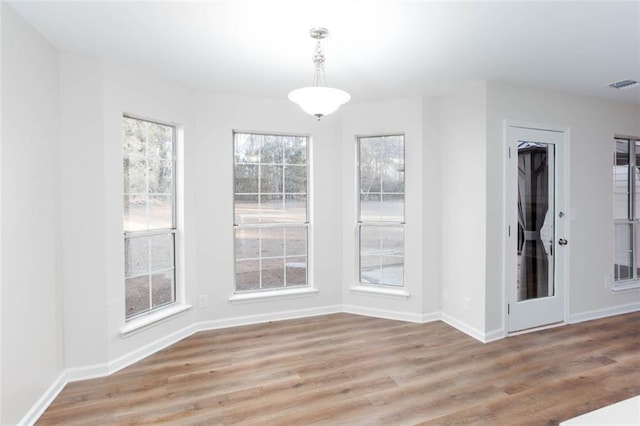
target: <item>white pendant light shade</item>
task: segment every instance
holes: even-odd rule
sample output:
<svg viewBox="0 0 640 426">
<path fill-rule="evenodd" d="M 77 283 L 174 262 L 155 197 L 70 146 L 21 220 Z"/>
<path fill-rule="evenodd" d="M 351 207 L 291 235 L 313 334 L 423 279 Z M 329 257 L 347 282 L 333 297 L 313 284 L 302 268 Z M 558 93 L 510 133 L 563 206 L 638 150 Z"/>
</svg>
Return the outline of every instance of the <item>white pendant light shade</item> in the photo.
<svg viewBox="0 0 640 426">
<path fill-rule="evenodd" d="M 289 93 L 288 98 L 293 102 L 298 104 L 305 112 L 318 118 L 319 119 L 324 116 L 332 113 L 337 110 L 340 106 L 346 103 L 350 100 L 350 95 L 346 92 L 342 90 L 334 88 L 319 86 L 313 86 L 297 89 Z"/>
<path fill-rule="evenodd" d="M 288 99 L 297 104 L 307 113 L 314 116 L 318 119 L 335 111 L 342 105 L 346 103 L 350 100 L 350 95 L 345 91 L 335 88 L 327 87 L 324 76 L 324 70 L 325 56 L 320 44 L 321 40 L 327 37 L 329 33 L 327 29 L 319 27 L 310 29 L 310 34 L 313 39 L 317 40 L 313 56 L 313 60 L 315 67 L 315 74 L 312 86 L 296 89 L 289 93 Z"/>
</svg>

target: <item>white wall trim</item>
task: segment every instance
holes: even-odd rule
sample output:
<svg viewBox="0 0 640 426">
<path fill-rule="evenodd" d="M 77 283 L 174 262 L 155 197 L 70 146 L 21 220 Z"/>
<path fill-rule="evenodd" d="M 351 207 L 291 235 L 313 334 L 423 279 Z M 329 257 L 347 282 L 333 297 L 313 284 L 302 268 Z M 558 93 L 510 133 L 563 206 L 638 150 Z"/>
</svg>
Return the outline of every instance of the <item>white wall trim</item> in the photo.
<svg viewBox="0 0 640 426">
<path fill-rule="evenodd" d="M 26 414 L 18 423 L 19 426 L 29 426 L 35 424 L 35 423 L 68 383 L 66 379 L 66 374 L 63 370 L 44 393 Z"/>
<path fill-rule="evenodd" d="M 587 321 L 618 315 L 639 311 L 640 311 L 640 301 L 630 304 L 589 311 L 574 314 L 570 314 L 568 322 L 572 324 Z"/>
<path fill-rule="evenodd" d="M 483 343 L 488 343 L 503 339 L 508 335 L 506 335 L 506 331 L 504 328 L 500 328 L 492 331 L 486 332 L 484 334 Z"/>
<path fill-rule="evenodd" d="M 441 320 L 447 324 L 470 336 L 483 343 L 487 343 L 487 337 L 485 333 L 471 326 L 466 323 L 455 318 L 443 312 L 441 315 Z"/>
<path fill-rule="evenodd" d="M 393 288 L 380 286 L 366 285 L 360 285 L 351 286 L 349 289 L 352 293 L 362 295 L 374 296 L 386 298 L 394 298 L 406 300 L 410 297 L 410 293 L 403 287 L 399 288 Z"/>
<path fill-rule="evenodd" d="M 201 322 L 197 324 L 197 331 L 206 331 L 239 326 L 256 324 L 274 321 L 279 321 L 291 319 L 303 318 L 342 312 L 340 305 L 334 305 L 332 306 L 286 311 L 271 313 L 245 316 Z"/>
<path fill-rule="evenodd" d="M 108 375 L 112 374 L 137 362 L 188 337 L 198 331 L 197 324 L 193 324 L 141 347 L 135 350 L 117 358 L 107 364 Z"/>
<path fill-rule="evenodd" d="M 395 320 L 417 323 L 423 323 L 423 315 L 397 311 L 379 309 L 355 305 L 342 305 L 342 312 L 366 316 Z"/>
</svg>

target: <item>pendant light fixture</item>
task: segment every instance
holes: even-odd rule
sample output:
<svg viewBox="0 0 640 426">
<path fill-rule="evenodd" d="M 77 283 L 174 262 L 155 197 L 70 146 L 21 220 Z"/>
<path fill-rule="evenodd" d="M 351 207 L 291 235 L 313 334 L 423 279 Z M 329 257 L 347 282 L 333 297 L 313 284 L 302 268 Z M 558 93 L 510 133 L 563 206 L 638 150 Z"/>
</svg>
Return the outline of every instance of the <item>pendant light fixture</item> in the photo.
<svg viewBox="0 0 640 426">
<path fill-rule="evenodd" d="M 324 75 L 324 69 L 325 57 L 321 45 L 321 40 L 327 37 L 329 33 L 327 29 L 319 27 L 310 29 L 310 35 L 313 39 L 317 40 L 313 56 L 313 60 L 315 67 L 315 72 L 312 86 L 297 89 L 289 93 L 288 97 L 292 102 L 296 103 L 306 112 L 314 116 L 319 120 L 324 116 L 336 111 L 340 106 L 350 100 L 350 96 L 347 92 L 335 88 L 327 87 Z"/>
</svg>

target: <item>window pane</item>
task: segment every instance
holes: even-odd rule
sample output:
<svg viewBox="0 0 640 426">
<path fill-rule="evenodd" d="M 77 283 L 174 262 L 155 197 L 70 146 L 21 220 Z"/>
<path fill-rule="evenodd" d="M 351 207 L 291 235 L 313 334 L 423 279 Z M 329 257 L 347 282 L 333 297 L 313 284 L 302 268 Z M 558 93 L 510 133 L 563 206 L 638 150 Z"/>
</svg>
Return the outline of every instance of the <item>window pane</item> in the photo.
<svg viewBox="0 0 640 426">
<path fill-rule="evenodd" d="M 382 271 L 380 263 L 380 256 L 368 256 L 362 255 L 360 258 L 360 282 L 370 284 L 382 284 Z"/>
<path fill-rule="evenodd" d="M 362 255 L 381 255 L 382 247 L 382 236 L 380 231 L 380 227 L 372 226 L 360 226 L 360 251 Z"/>
<path fill-rule="evenodd" d="M 151 271 L 157 271 L 165 269 L 170 269 L 174 267 L 174 235 L 171 233 L 149 237 L 149 242 L 151 250 Z"/>
<path fill-rule="evenodd" d="M 257 194 L 258 192 L 259 166 L 250 164 L 246 165 L 236 165 L 235 170 L 235 193 L 250 193 Z"/>
<path fill-rule="evenodd" d="M 382 256 L 382 275 L 381 282 L 386 285 L 395 286 L 402 286 L 404 281 L 404 258 L 400 256 Z"/>
<path fill-rule="evenodd" d="M 279 258 L 275 259 L 262 259 L 262 288 L 275 288 L 284 287 L 284 258 Z"/>
<path fill-rule="evenodd" d="M 307 227 L 289 227 L 285 229 L 286 256 L 292 256 L 307 255 Z"/>
<path fill-rule="evenodd" d="M 260 135 L 244 134 L 239 133 L 235 135 L 235 163 L 259 163 L 260 159 L 259 151 L 260 149 Z"/>
<path fill-rule="evenodd" d="M 281 137 L 284 139 L 285 157 L 285 164 L 291 164 L 306 165 L 307 161 L 307 137 L 291 136 L 286 137 Z"/>
<path fill-rule="evenodd" d="M 260 229 L 256 228 L 249 228 L 245 229 L 236 229 L 235 234 L 235 251 L 236 259 L 257 259 L 260 257 L 259 244 Z"/>
<path fill-rule="evenodd" d="M 614 219 L 625 219 L 629 218 L 629 181 L 630 164 L 629 141 L 617 140 L 613 171 L 614 177 Z"/>
<path fill-rule="evenodd" d="M 286 269 L 286 278 L 287 286 L 307 285 L 307 274 L 306 257 L 287 257 L 285 265 Z"/>
<path fill-rule="evenodd" d="M 260 194 L 281 194 L 283 191 L 283 170 L 282 166 L 262 165 L 260 171 Z"/>
<path fill-rule="evenodd" d="M 139 237 L 135 238 L 129 238 L 125 239 L 125 277 L 131 277 L 143 274 L 148 274 L 150 270 L 149 257 L 149 238 L 145 237 Z"/>
<path fill-rule="evenodd" d="M 369 221 L 377 221 L 381 219 L 382 215 L 382 195 L 378 193 L 370 194 L 365 194 L 361 193 L 360 198 L 360 220 L 364 222 Z"/>
<path fill-rule="evenodd" d="M 359 274 L 361 283 L 400 286 L 404 285 L 404 227 L 400 225 L 404 222 L 405 179 L 404 136 L 400 135 L 368 137 L 358 138 L 359 196 L 359 249 L 360 269 Z M 388 222 L 400 224 L 398 226 L 376 226 L 370 222 Z"/>
<path fill-rule="evenodd" d="M 147 229 L 147 195 L 124 195 L 124 231 L 134 231 Z"/>
<path fill-rule="evenodd" d="M 132 155 L 143 157 L 146 155 L 146 122 L 126 117 L 123 117 L 123 152 L 125 156 Z"/>
<path fill-rule="evenodd" d="M 126 317 L 128 318 L 144 312 L 150 310 L 149 291 L 149 278 L 148 274 L 143 276 L 134 278 L 127 278 L 125 282 L 125 301 Z"/>
<path fill-rule="evenodd" d="M 380 240 L 383 254 L 387 255 L 402 256 L 404 255 L 404 230 L 402 226 L 392 227 L 380 227 Z"/>
<path fill-rule="evenodd" d="M 124 194 L 147 194 L 147 163 L 144 157 L 124 157 L 123 161 L 124 181 Z"/>
<path fill-rule="evenodd" d="M 380 220 L 398 222 L 404 222 L 404 194 L 383 194 L 381 206 L 382 208 Z"/>
<path fill-rule="evenodd" d="M 260 289 L 260 260 L 236 260 L 236 290 L 239 291 L 255 290 Z"/>
<path fill-rule="evenodd" d="M 284 192 L 289 193 L 300 193 L 304 194 L 307 190 L 307 179 L 306 166 L 284 166 L 285 187 Z"/>
<path fill-rule="evenodd" d="M 260 209 L 259 213 L 260 217 L 260 222 L 267 223 L 282 222 L 287 220 L 286 216 L 285 207 L 283 201 L 283 197 L 281 194 L 277 195 L 270 194 L 272 195 L 260 195 Z"/>
<path fill-rule="evenodd" d="M 153 309 L 175 301 L 175 236 L 172 231 L 149 236 L 149 231 L 160 229 L 175 229 L 174 196 L 175 189 L 174 174 L 174 145 L 175 129 L 171 126 L 123 116 L 123 220 L 125 252 L 125 310 L 127 319 L 143 314 Z M 145 231 L 145 235 L 140 235 L 137 231 Z"/>
<path fill-rule="evenodd" d="M 234 137 L 235 167 L 235 191 L 236 257 L 236 291 L 247 291 L 283 287 L 291 284 L 285 278 L 290 277 L 294 285 L 306 284 L 306 273 L 307 229 L 305 225 L 307 218 L 307 137 L 293 136 L 246 134 L 236 133 Z M 280 223 L 299 223 L 302 227 L 274 227 L 270 225 Z M 242 224 L 257 224 L 257 228 L 243 228 Z"/>
<path fill-rule="evenodd" d="M 285 230 L 282 228 L 262 228 L 260 233 L 261 237 L 261 254 L 262 258 L 271 257 L 284 257 L 284 234 Z"/>
<path fill-rule="evenodd" d="M 632 278 L 633 259 L 632 242 L 632 224 L 615 224 L 615 248 L 614 271 L 615 280 L 623 280 Z"/>
<path fill-rule="evenodd" d="M 172 181 L 172 160 L 165 160 L 157 158 L 151 158 L 149 164 L 149 170 L 148 174 L 149 180 L 149 194 L 171 194 L 173 186 Z"/>
<path fill-rule="evenodd" d="M 306 222 L 307 214 L 307 195 L 286 195 L 285 200 L 285 208 L 284 215 L 281 219 L 281 221 L 286 222 L 298 222 L 302 223 Z"/>
<path fill-rule="evenodd" d="M 149 201 L 149 220 L 148 224 L 150 229 L 156 229 L 173 228 L 173 200 L 171 195 L 151 195 Z"/>
<path fill-rule="evenodd" d="M 148 128 L 148 151 L 151 158 L 165 159 L 171 161 L 173 156 L 173 129 L 172 127 L 156 123 L 151 123 L 147 122 Z"/>
<path fill-rule="evenodd" d="M 151 276 L 152 282 L 152 309 L 171 303 L 175 300 L 174 293 L 174 271 L 166 271 L 166 272 L 154 274 Z"/>
<path fill-rule="evenodd" d="M 264 164 L 283 164 L 283 147 L 284 143 L 283 138 L 277 136 L 271 135 L 262 136 L 261 151 L 261 162 Z"/>
</svg>

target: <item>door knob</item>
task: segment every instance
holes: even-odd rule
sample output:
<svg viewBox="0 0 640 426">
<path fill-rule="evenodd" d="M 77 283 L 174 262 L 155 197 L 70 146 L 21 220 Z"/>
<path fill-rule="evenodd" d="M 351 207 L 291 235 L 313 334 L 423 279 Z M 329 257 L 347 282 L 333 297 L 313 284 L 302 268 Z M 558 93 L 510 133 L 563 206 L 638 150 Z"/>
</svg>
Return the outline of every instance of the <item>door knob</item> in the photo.
<svg viewBox="0 0 640 426">
<path fill-rule="evenodd" d="M 568 241 L 566 239 L 562 238 L 561 237 L 558 241 L 558 244 L 562 246 L 563 246 L 567 245 Z"/>
</svg>

